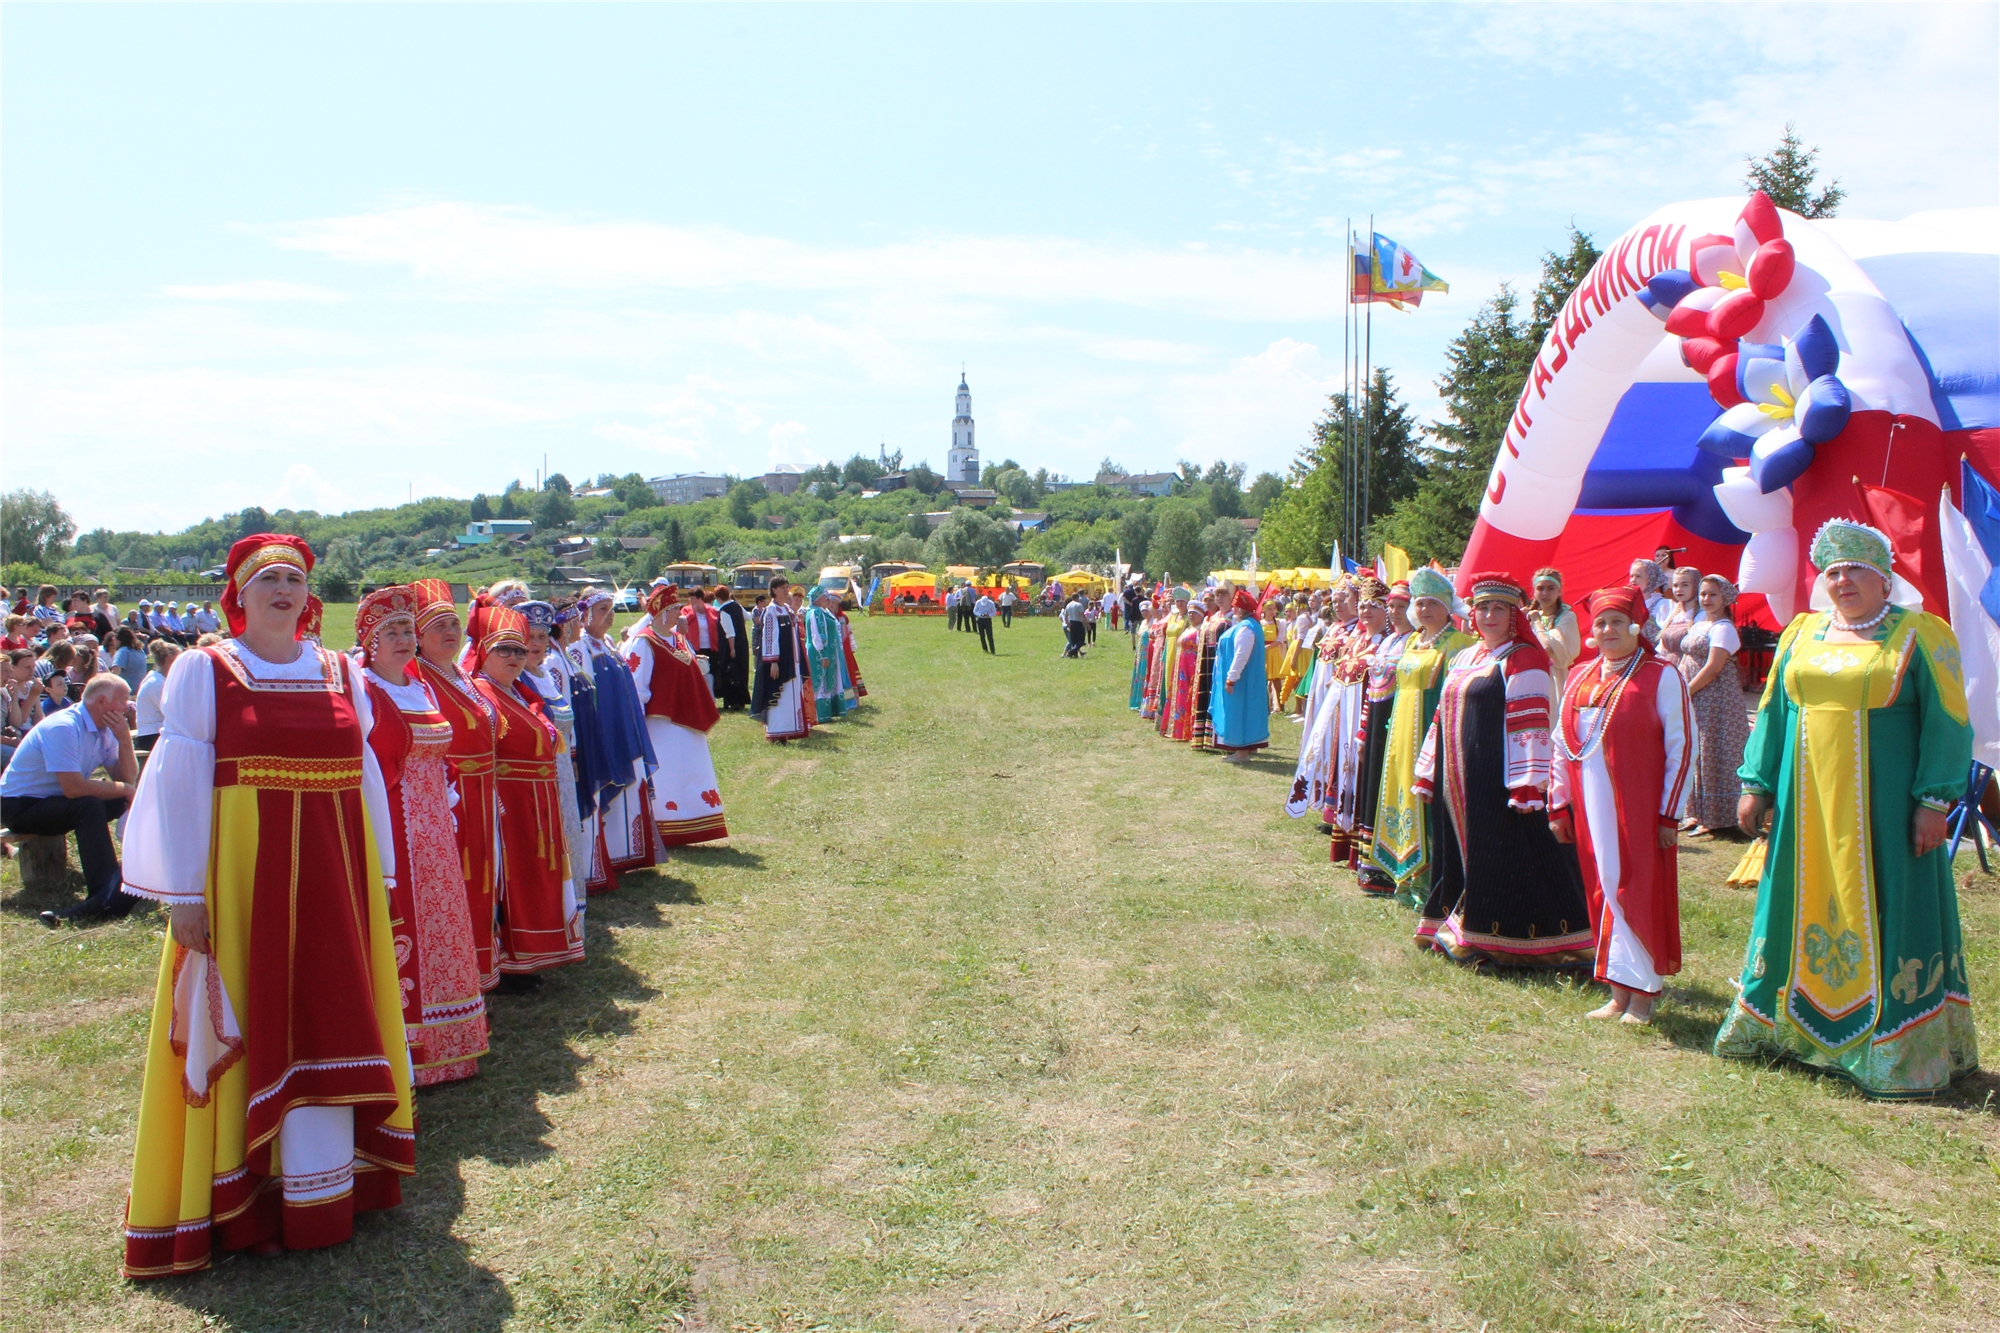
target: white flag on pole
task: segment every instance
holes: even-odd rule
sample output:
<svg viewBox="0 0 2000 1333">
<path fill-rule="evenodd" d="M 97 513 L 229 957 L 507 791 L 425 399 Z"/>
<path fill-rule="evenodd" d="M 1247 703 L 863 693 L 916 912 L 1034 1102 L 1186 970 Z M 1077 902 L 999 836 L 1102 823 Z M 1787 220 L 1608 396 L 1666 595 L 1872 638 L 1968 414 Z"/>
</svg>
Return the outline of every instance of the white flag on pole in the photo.
<svg viewBox="0 0 2000 1333">
<path fill-rule="evenodd" d="M 1981 606 L 1978 596 L 1993 568 L 1963 515 L 1952 502 L 1947 488 L 1940 502 L 1940 531 L 1947 577 L 1950 617 L 1959 645 L 1970 719 L 1975 735 L 1975 759 L 2000 770 L 2000 628 Z"/>
</svg>

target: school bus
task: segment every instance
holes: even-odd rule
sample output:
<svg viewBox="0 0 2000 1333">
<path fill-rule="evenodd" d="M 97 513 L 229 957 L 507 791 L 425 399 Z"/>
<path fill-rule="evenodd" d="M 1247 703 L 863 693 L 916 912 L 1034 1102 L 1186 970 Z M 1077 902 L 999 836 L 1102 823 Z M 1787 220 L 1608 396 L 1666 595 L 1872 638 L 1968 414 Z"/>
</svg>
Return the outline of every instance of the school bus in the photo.
<svg viewBox="0 0 2000 1333">
<path fill-rule="evenodd" d="M 843 609 L 854 610 L 859 605 L 859 598 L 865 589 L 858 587 L 861 571 L 854 565 L 823 566 L 816 582 L 830 592 L 835 592 L 840 595 Z"/>
<path fill-rule="evenodd" d="M 777 561 L 750 561 L 736 566 L 729 571 L 728 593 L 745 608 L 753 607 L 758 594 L 767 591 L 774 577 L 784 575 L 789 579 L 789 564 Z"/>
<path fill-rule="evenodd" d="M 661 571 L 661 577 L 665 578 L 684 594 L 700 589 L 713 594 L 720 590 L 722 583 L 719 569 L 712 565 L 694 562 L 676 562 L 665 566 Z"/>
</svg>

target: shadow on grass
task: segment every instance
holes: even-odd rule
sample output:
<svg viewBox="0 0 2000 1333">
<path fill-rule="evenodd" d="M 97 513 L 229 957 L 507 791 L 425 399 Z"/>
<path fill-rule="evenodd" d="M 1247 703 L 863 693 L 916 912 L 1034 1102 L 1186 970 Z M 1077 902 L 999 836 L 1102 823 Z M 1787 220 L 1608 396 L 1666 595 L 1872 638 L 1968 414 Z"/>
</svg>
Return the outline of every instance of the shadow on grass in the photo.
<svg viewBox="0 0 2000 1333">
<path fill-rule="evenodd" d="M 364 1328 L 434 1328 L 495 1333 L 520 1316 L 538 1324 L 535 1309 L 517 1309 L 517 1292 L 542 1293 L 535 1274 L 513 1274 L 515 1287 L 475 1261 L 457 1232 L 465 1205 L 467 1163 L 478 1162 L 512 1170 L 550 1160 L 548 1100 L 576 1093 L 598 1042 L 628 1034 L 639 1007 L 659 994 L 621 956 L 609 926 L 651 901 L 697 901 L 689 884 L 663 875 L 631 875 L 619 893 L 591 902 L 585 961 L 549 972 L 539 992 L 525 996 L 488 995 L 489 1051 L 474 1079 L 418 1090 L 417 1174 L 405 1180 L 399 1208 L 358 1218 L 354 1239 L 346 1245 L 263 1258 L 222 1255 L 210 1273 L 148 1286 L 147 1291 L 233 1330 L 342 1330 Z M 501 1216 L 503 1227 L 525 1220 Z"/>
<path fill-rule="evenodd" d="M 1671 984 L 1666 998 L 1672 1002 L 1657 1009 L 1652 1025 L 1677 1046 L 1687 1050 L 1705 1053 L 1713 1049 L 1715 1037 L 1733 1002 L 1733 996 L 1708 983 Z"/>
<path fill-rule="evenodd" d="M 667 870 L 678 864 L 695 867 L 761 870 L 764 865 L 764 857 L 758 853 L 741 850 L 732 846 L 709 843 L 680 847 L 671 850 Z"/>
</svg>

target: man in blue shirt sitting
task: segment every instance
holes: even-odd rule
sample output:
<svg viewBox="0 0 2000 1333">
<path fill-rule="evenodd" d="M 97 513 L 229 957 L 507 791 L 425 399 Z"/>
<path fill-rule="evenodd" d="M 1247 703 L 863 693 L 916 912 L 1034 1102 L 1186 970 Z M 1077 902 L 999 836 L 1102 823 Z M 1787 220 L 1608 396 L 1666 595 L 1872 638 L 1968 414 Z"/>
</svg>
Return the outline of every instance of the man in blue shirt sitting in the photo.
<svg viewBox="0 0 2000 1333">
<path fill-rule="evenodd" d="M 120 866 L 109 828 L 124 812 L 137 783 L 138 769 L 126 714 L 130 688 L 114 673 L 93 677 L 77 705 L 51 715 L 30 729 L 0 777 L 0 817 L 15 834 L 62 836 L 74 831 L 89 896 L 83 902 L 61 910 L 41 912 L 42 923 L 54 928 L 64 920 L 126 915 L 138 900 L 123 893 Z M 92 777 L 100 768 L 110 775 L 105 780 Z"/>
</svg>

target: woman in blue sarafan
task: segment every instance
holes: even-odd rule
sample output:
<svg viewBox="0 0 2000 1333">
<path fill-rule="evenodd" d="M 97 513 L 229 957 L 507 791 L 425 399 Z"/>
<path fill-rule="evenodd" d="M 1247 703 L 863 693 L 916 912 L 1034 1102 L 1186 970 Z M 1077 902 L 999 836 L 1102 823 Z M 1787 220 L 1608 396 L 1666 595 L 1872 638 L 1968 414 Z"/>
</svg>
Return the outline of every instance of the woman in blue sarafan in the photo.
<svg viewBox="0 0 2000 1333">
<path fill-rule="evenodd" d="M 592 587 L 580 596 L 577 605 L 585 630 L 576 642 L 565 646 L 572 673 L 574 725 L 578 739 L 578 784 L 587 837 L 593 844 L 587 891 L 595 894 L 615 888 L 619 873 L 656 865 L 661 858 L 651 806 L 650 779 L 658 767 L 635 687 L 616 647 L 608 639 L 614 614 L 611 594 Z"/>
<path fill-rule="evenodd" d="M 1269 744 L 1269 721 L 1264 634 L 1258 618 L 1258 600 L 1245 590 L 1237 589 L 1231 603 L 1231 626 L 1218 637 L 1209 708 L 1214 730 L 1212 748 L 1223 752 L 1227 762 L 1241 762 Z"/>
</svg>

